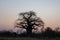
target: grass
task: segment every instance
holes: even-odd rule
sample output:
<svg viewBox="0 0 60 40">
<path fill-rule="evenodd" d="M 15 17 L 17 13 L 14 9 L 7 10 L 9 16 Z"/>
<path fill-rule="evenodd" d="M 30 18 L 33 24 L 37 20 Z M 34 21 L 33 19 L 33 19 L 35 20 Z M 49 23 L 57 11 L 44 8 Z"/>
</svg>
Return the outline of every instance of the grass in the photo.
<svg viewBox="0 0 60 40">
<path fill-rule="evenodd" d="M 0 37 L 0 40 L 60 40 L 60 38 L 56 37 L 58 38 L 51 38 L 45 37 L 47 38 L 41 38 L 37 39 L 37 38 L 25 37 L 13 37 L 15 38 L 11 37 L 10 38 L 8 37 Z"/>
</svg>

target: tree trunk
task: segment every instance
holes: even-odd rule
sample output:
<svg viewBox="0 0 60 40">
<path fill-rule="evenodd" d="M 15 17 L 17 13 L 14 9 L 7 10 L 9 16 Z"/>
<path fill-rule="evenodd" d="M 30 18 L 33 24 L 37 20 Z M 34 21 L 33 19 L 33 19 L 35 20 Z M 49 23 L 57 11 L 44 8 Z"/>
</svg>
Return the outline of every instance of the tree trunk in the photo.
<svg viewBox="0 0 60 40">
<path fill-rule="evenodd" d="M 28 26 L 26 30 L 28 35 L 32 34 L 32 27 L 30 26 Z"/>
</svg>

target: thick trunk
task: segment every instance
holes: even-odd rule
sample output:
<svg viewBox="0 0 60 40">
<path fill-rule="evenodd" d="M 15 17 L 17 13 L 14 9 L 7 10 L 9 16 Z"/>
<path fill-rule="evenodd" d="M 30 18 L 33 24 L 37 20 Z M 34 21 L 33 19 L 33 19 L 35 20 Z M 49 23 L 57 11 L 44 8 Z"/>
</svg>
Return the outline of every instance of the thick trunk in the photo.
<svg viewBox="0 0 60 40">
<path fill-rule="evenodd" d="M 32 27 L 30 26 L 28 26 L 26 30 L 28 35 L 32 34 Z"/>
</svg>

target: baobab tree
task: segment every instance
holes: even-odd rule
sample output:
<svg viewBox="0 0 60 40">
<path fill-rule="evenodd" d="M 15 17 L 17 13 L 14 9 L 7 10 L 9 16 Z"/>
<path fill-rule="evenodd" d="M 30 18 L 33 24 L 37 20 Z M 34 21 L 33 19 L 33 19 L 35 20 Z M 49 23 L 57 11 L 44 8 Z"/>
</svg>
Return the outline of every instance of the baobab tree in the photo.
<svg viewBox="0 0 60 40">
<path fill-rule="evenodd" d="M 21 28 L 26 29 L 27 34 L 31 34 L 33 29 L 36 30 L 37 30 L 37 27 L 44 27 L 44 22 L 40 19 L 42 18 L 37 17 L 35 13 L 36 12 L 30 11 L 28 12 L 19 13 L 19 18 L 17 19 L 15 27 L 17 27 Z"/>
</svg>

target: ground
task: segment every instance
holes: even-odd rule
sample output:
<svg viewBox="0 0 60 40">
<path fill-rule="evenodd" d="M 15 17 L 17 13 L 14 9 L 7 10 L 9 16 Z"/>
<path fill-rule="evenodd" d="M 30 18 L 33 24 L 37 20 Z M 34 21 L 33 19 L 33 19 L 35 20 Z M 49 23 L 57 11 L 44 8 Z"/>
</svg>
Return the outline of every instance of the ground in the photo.
<svg viewBox="0 0 60 40">
<path fill-rule="evenodd" d="M 57 38 L 46 38 L 48 37 L 44 38 L 36 38 L 24 37 L 20 37 L 22 38 L 18 37 L 14 38 L 10 37 L 11 38 L 5 37 L 0 37 L 0 40 L 60 40 L 60 38 L 56 37 Z"/>
</svg>

